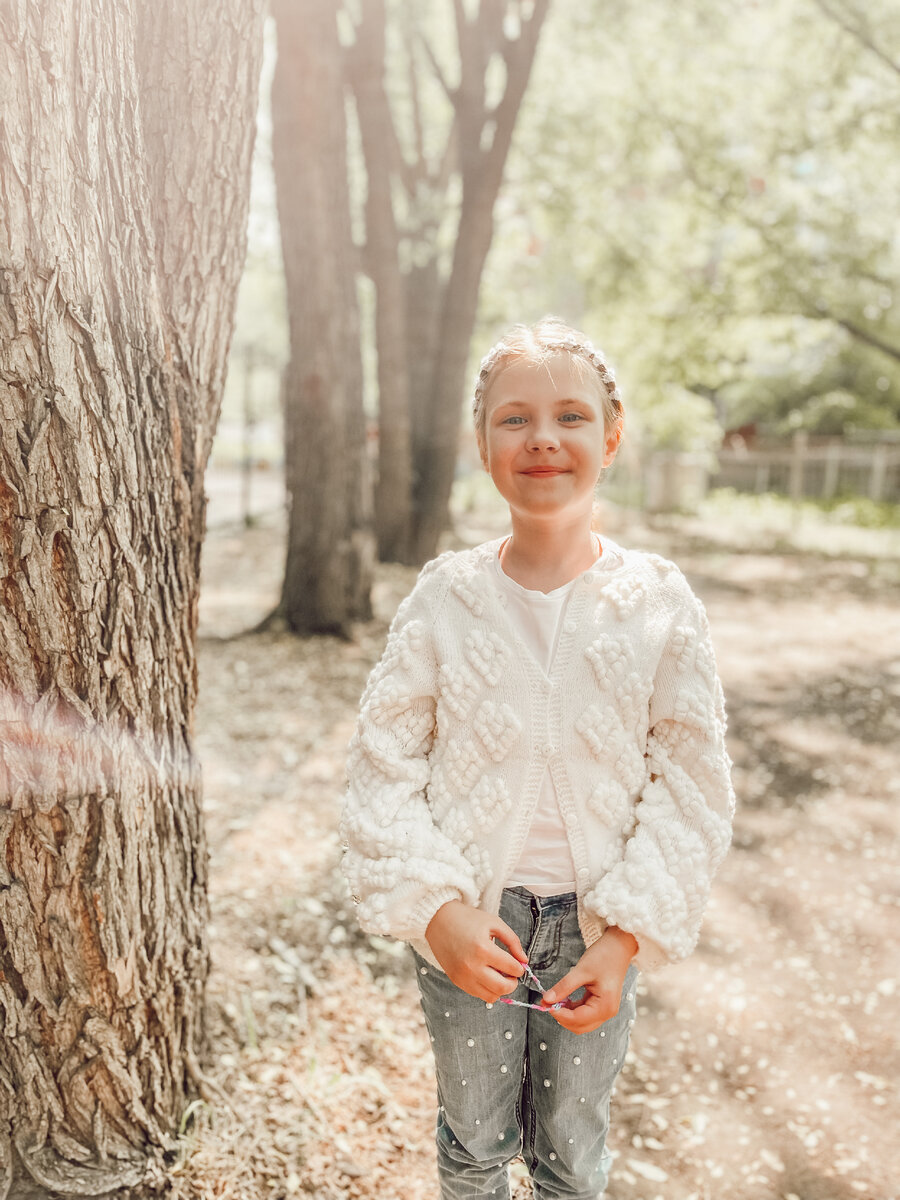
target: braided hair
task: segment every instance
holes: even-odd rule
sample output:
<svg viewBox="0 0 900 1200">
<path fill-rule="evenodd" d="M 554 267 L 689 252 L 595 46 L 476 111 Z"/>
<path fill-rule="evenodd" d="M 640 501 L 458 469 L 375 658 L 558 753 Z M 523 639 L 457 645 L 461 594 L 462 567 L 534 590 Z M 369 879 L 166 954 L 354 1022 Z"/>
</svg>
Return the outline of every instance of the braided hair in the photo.
<svg viewBox="0 0 900 1200">
<path fill-rule="evenodd" d="M 623 420 L 624 411 L 612 368 L 603 355 L 585 335 L 554 316 L 546 316 L 533 325 L 516 324 L 490 350 L 482 360 L 474 391 L 473 412 L 476 437 L 480 448 L 485 444 L 486 411 L 485 398 L 492 383 L 499 373 L 517 359 L 524 358 L 539 364 L 553 355 L 563 352 L 568 353 L 574 362 L 583 366 L 588 374 L 598 377 L 601 383 L 602 406 L 605 427 L 610 429 Z"/>
</svg>

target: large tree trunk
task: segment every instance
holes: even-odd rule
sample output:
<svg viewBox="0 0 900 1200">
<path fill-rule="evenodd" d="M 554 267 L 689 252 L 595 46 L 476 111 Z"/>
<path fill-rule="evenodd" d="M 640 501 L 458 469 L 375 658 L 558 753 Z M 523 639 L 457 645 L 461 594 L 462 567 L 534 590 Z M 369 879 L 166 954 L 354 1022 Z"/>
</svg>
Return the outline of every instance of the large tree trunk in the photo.
<svg viewBox="0 0 900 1200">
<path fill-rule="evenodd" d="M 356 293 L 357 256 L 352 243 L 347 174 L 343 82 L 334 4 L 329 0 L 274 0 L 278 36 L 278 57 L 272 92 L 273 154 L 288 303 L 291 353 L 284 384 L 286 481 L 291 500 L 286 568 L 280 610 L 291 629 L 303 633 L 331 632 L 346 636 L 351 621 L 369 619 L 374 542 L 371 527 L 371 483 L 363 406 L 359 322 Z"/>
<path fill-rule="evenodd" d="M 201 816 L 199 767 L 192 747 L 199 556 L 204 524 L 203 475 L 218 412 L 243 258 L 263 16 L 263 0 L 159 0 L 154 5 L 118 0 L 47 0 L 41 5 L 7 6 L 0 17 L 0 74 L 7 152 L 0 162 L 2 289 L 0 297 L 0 721 L 0 1148 L 2 1197 L 16 1168 L 65 1196 L 131 1187 L 145 1172 L 148 1155 L 167 1147 L 200 1074 L 206 973 L 207 853 Z"/>
</svg>

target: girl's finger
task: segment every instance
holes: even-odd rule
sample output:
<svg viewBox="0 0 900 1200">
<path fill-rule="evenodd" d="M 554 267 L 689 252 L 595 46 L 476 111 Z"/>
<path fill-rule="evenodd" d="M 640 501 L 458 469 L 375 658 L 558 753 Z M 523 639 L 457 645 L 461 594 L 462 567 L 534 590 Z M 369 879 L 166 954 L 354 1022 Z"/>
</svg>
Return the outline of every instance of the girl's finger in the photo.
<svg viewBox="0 0 900 1200">
<path fill-rule="evenodd" d="M 591 976 L 577 965 L 544 994 L 542 998 L 544 1003 L 551 1004 L 566 998 L 581 987 L 591 982 Z"/>
<path fill-rule="evenodd" d="M 527 962 L 527 956 L 517 935 L 501 918 L 495 917 L 490 931 L 492 937 L 497 937 L 506 945 L 510 952 L 519 962 Z"/>
<path fill-rule="evenodd" d="M 607 1005 L 602 996 L 588 996 L 580 1003 L 573 1004 L 569 1010 L 556 1010 L 552 1014 L 564 1028 L 578 1034 L 592 1031 L 598 1028 L 615 1015 L 608 1012 Z"/>
<path fill-rule="evenodd" d="M 602 1022 L 599 1018 L 600 1014 L 593 1010 L 590 1004 L 586 1003 L 577 1006 L 570 1010 L 556 1010 L 552 1014 L 559 1024 L 571 1032 L 579 1034 L 598 1028 Z"/>
<path fill-rule="evenodd" d="M 520 962 L 500 946 L 492 942 L 486 959 L 487 965 L 505 976 L 512 977 L 513 985 L 517 984 L 519 977 L 524 973 Z"/>
<path fill-rule="evenodd" d="M 553 1019 L 562 1027 L 568 1031 L 577 1034 L 589 1031 L 585 1024 L 583 1018 L 576 1018 L 570 1013 L 562 1010 L 552 1012 Z"/>
<path fill-rule="evenodd" d="M 484 998 L 492 1001 L 498 997 L 515 991 L 518 985 L 518 980 L 510 977 L 502 972 L 486 965 L 481 975 L 481 981 L 490 994 Z"/>
</svg>

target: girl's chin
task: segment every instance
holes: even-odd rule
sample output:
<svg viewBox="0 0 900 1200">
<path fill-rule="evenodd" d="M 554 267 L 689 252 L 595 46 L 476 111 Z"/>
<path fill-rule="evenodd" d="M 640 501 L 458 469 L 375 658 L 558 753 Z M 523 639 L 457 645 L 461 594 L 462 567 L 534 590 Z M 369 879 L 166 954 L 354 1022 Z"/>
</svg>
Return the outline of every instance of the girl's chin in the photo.
<svg viewBox="0 0 900 1200">
<path fill-rule="evenodd" d="M 581 502 L 570 497 L 549 496 L 542 498 L 532 495 L 528 497 L 517 496 L 508 500 L 511 513 L 521 518 L 538 518 L 543 520 L 564 519 L 568 521 L 576 517 L 582 510 L 588 514 L 589 521 L 593 504 Z"/>
</svg>

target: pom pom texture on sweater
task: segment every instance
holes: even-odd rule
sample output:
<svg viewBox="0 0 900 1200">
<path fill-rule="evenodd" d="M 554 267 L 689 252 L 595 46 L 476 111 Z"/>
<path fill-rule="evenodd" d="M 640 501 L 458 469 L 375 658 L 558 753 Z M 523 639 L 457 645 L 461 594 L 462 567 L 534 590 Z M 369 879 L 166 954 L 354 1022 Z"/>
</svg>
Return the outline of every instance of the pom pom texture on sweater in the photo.
<svg viewBox="0 0 900 1200">
<path fill-rule="evenodd" d="M 578 579 L 570 596 L 551 672 L 547 675 L 518 638 L 485 566 L 501 544 L 499 539 L 467 551 L 447 553 L 427 564 L 393 620 L 383 656 L 368 678 L 347 760 L 348 785 L 341 823 L 345 873 L 364 929 L 409 941 L 434 964 L 424 933 L 435 911 L 452 898 L 497 913 L 502 889 L 524 843 L 546 768 L 551 772 L 576 871 L 579 920 L 588 945 L 611 923 L 634 934 L 639 944 L 637 966 L 647 971 L 688 956 L 696 942 L 712 879 L 730 844 L 734 800 L 725 735 L 725 709 L 705 612 L 676 565 L 655 555 L 623 549 L 606 538 L 600 562 Z"/>
</svg>

